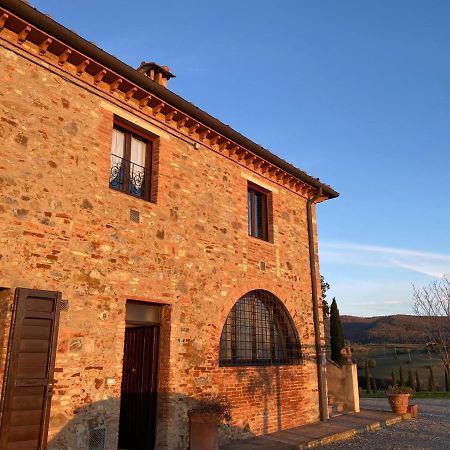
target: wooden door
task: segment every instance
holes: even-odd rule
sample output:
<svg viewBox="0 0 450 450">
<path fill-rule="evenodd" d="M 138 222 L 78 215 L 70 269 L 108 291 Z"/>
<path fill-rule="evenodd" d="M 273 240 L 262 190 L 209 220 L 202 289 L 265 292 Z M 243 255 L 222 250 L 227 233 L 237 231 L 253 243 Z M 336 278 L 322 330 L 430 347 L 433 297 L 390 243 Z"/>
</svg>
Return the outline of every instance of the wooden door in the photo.
<svg viewBox="0 0 450 450">
<path fill-rule="evenodd" d="M 119 435 L 119 449 L 150 450 L 154 448 L 156 422 L 157 378 L 159 335 L 159 326 L 154 325 L 141 327 L 125 328 L 125 339 L 121 396 Z"/>
<path fill-rule="evenodd" d="M 54 363 L 55 357 L 61 298 L 61 293 L 48 291 L 32 290 L 20 288 L 15 291 L 14 311 L 8 351 L 4 407 L 0 432 L 0 450 L 44 450 L 46 446 L 53 382 Z"/>
</svg>

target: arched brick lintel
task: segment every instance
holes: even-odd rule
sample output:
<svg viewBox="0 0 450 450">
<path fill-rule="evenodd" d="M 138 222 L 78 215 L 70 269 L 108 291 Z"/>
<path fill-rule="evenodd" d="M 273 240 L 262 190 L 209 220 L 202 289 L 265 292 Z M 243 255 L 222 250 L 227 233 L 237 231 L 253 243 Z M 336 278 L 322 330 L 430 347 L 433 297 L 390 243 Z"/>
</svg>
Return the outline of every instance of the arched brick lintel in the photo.
<svg viewBox="0 0 450 450">
<path fill-rule="evenodd" d="M 224 302 L 221 310 L 217 318 L 217 326 L 213 335 L 211 336 L 212 350 L 218 356 L 221 335 L 224 324 L 232 308 L 239 299 L 249 292 L 256 290 L 264 290 L 274 295 L 285 307 L 295 327 L 301 343 L 302 327 L 306 325 L 304 322 L 304 316 L 295 304 L 298 300 L 295 295 L 286 296 L 286 288 L 279 285 L 275 285 L 271 282 L 263 280 L 249 281 L 239 284 L 229 291 Z"/>
</svg>

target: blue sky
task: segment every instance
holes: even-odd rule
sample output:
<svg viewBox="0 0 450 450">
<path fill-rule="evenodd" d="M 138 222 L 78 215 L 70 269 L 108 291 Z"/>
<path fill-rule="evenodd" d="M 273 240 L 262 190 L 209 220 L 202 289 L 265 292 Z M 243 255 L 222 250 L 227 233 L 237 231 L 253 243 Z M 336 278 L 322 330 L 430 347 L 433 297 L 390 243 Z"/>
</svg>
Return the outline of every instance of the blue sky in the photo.
<svg viewBox="0 0 450 450">
<path fill-rule="evenodd" d="M 318 206 L 321 271 L 332 287 L 329 296 L 336 296 L 342 313 L 368 316 L 411 312 L 411 283 L 422 285 L 450 271 L 450 211 L 448 198 L 450 161 L 450 0 L 329 0 L 265 1 L 245 0 L 173 2 L 84 0 L 74 2 L 31 0 L 31 4 L 134 67 L 144 60 L 166 64 L 177 77 L 169 82 L 171 89 L 300 168 L 330 184 L 341 193 L 341 197 Z"/>
</svg>

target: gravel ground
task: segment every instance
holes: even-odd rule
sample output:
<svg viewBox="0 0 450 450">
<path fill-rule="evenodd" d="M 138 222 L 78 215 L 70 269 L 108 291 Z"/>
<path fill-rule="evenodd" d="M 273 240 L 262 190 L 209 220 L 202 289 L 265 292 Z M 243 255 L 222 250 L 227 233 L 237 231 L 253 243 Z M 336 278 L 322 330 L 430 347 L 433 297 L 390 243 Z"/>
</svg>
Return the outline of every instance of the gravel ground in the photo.
<svg viewBox="0 0 450 450">
<path fill-rule="evenodd" d="M 321 447 L 327 450 L 349 449 L 382 450 L 397 449 L 395 450 L 412 449 L 446 449 L 450 450 L 450 400 L 444 399 L 414 399 L 414 403 L 418 404 L 419 408 L 419 418 L 397 424 L 374 432 L 365 433 L 350 440 Z M 361 399 L 361 407 L 364 408 L 387 410 L 388 406 L 386 399 Z"/>
</svg>

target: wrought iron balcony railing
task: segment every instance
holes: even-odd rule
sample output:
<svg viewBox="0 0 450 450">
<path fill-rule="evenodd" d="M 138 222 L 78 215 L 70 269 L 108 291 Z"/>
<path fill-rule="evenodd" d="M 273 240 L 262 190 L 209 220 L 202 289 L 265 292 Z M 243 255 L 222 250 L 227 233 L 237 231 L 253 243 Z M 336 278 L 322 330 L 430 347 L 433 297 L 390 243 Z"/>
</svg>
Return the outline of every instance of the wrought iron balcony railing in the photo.
<svg viewBox="0 0 450 450">
<path fill-rule="evenodd" d="M 117 155 L 112 154 L 111 158 L 110 179 L 109 184 L 110 188 L 126 193 L 139 198 L 149 199 L 150 190 L 150 172 L 148 168 L 135 163 Z"/>
</svg>

